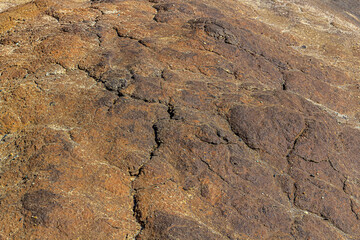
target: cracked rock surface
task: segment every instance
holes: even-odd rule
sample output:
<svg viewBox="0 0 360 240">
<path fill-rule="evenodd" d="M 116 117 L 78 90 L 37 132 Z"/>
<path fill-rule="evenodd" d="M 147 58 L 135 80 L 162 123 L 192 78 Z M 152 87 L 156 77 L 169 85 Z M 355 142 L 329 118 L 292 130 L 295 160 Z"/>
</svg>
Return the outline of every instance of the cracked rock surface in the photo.
<svg viewBox="0 0 360 240">
<path fill-rule="evenodd" d="M 206 0 L 62 0 L 58 1 L 36 0 L 31 2 L 25 1 L 0 2 L 0 128 L 0 239 L 268 239 L 360 239 L 360 24 L 359 3 L 354 0 L 341 1 L 329 0 L 226 0 L 222 1 Z"/>
</svg>

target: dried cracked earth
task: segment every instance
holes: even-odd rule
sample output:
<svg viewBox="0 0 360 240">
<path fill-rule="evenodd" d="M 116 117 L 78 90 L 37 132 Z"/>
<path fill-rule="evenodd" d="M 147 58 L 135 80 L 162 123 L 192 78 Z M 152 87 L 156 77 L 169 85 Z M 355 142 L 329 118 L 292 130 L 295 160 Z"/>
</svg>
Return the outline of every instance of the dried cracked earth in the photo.
<svg viewBox="0 0 360 240">
<path fill-rule="evenodd" d="M 23 1 L 0 1 L 0 140 L 0 239 L 268 239 L 351 239 L 360 240 L 360 3 L 356 0 L 222 0 L 95 0 Z"/>
</svg>

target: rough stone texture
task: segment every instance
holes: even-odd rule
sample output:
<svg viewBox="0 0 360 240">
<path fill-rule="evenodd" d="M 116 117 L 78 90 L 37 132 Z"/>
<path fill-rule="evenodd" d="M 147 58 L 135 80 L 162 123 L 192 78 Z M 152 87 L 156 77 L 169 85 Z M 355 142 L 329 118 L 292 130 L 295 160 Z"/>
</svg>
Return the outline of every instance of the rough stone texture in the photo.
<svg viewBox="0 0 360 240">
<path fill-rule="evenodd" d="M 0 12 L 0 110 L 0 239 L 273 239 L 360 239 L 360 87 L 359 3 L 354 0 L 341 1 L 325 0 L 261 0 L 225 1 L 202 0 L 93 0 L 36 0 Z M 8 6 L 17 3 L 7 1 Z"/>
<path fill-rule="evenodd" d="M 26 3 L 31 2 L 31 0 L 1 0 L 0 3 L 0 12 L 2 12 L 8 9 L 16 6 L 19 5 Z"/>
</svg>

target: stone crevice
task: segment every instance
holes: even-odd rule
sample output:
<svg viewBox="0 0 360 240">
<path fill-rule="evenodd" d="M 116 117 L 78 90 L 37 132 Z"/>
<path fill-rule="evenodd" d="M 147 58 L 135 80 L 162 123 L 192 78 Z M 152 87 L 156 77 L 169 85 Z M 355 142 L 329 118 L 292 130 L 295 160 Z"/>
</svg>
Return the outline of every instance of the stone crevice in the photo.
<svg viewBox="0 0 360 240">
<path fill-rule="evenodd" d="M 305 125 L 300 131 L 297 135 L 292 142 L 292 145 L 290 149 L 286 155 L 286 157 L 288 160 L 289 163 L 289 159 L 295 150 L 296 145 L 298 141 L 303 134 L 306 133 L 307 127 L 308 129 L 307 122 L 305 122 Z"/>
<path fill-rule="evenodd" d="M 206 165 L 208 170 L 211 172 L 212 172 L 221 179 L 221 180 L 229 185 L 233 185 L 222 176 L 212 168 L 210 164 L 201 158 L 199 158 L 201 162 L 202 162 Z"/>
<path fill-rule="evenodd" d="M 297 185 L 299 183 L 295 183 L 294 186 L 294 197 L 293 206 L 303 211 L 305 211 L 318 216 L 319 217 L 330 224 L 333 228 L 340 232 L 344 235 L 348 235 L 348 233 L 343 229 L 335 223 L 333 218 L 327 216 L 320 212 L 313 211 L 309 209 L 305 209 L 300 206 L 296 203 L 298 195 L 302 193 L 299 193 L 299 189 Z M 352 212 L 353 210 L 353 206 L 351 198 L 350 201 L 350 206 L 347 207 L 349 207 Z M 333 187 L 338 189 L 338 188 L 329 183 L 327 183 Z M 314 183 L 313 185 L 317 187 Z"/>
<path fill-rule="evenodd" d="M 38 82 L 38 80 L 37 82 L 36 80 L 32 82 L 35 84 L 36 88 L 43 92 L 44 91 L 45 91 L 40 85 Z"/>
<path fill-rule="evenodd" d="M 135 217 L 136 221 L 140 226 L 140 228 L 138 232 L 134 235 L 134 240 L 139 239 L 139 237 L 143 230 L 144 230 L 146 226 L 146 222 L 141 219 L 141 212 L 138 205 L 140 205 L 139 204 L 136 193 L 137 191 L 138 190 L 134 190 L 135 192 L 133 196 L 133 216 Z"/>
<path fill-rule="evenodd" d="M 137 193 L 141 189 L 139 188 L 134 187 L 134 185 L 136 181 L 143 171 L 144 168 L 147 163 L 153 159 L 153 157 L 157 156 L 156 153 L 162 144 L 162 140 L 159 137 L 159 131 L 158 127 L 155 123 L 152 127 L 153 131 L 154 138 L 155 144 L 152 150 L 149 155 L 149 159 L 146 162 L 142 164 L 138 170 L 137 174 L 135 174 L 133 179 L 131 182 L 132 188 L 131 186 L 131 191 L 130 191 L 133 197 L 133 215 L 140 226 L 140 230 L 138 232 L 134 237 L 134 239 L 138 239 L 144 229 L 145 229 L 146 225 L 146 221 L 142 220 L 142 215 L 141 210 L 139 206 L 140 204 Z"/>
<path fill-rule="evenodd" d="M 357 220 L 360 220 L 360 217 L 358 212 L 356 210 L 355 212 L 354 200 L 351 199 L 351 201 L 350 199 L 351 203 L 350 207 L 351 205 L 351 210 L 354 214 Z"/>
<path fill-rule="evenodd" d="M 119 38 L 123 38 L 133 40 L 135 41 L 146 48 L 152 51 L 153 51 L 153 49 L 143 42 L 145 41 L 141 39 L 138 39 L 130 35 L 126 34 L 122 34 L 117 27 L 112 28 L 115 30 L 117 35 Z"/>
</svg>

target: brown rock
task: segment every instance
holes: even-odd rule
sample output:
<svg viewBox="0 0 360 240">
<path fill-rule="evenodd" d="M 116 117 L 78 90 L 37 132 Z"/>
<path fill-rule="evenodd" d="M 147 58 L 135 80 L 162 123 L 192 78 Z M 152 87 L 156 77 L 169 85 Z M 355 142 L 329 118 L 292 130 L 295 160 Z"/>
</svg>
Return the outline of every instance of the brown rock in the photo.
<svg viewBox="0 0 360 240">
<path fill-rule="evenodd" d="M 0 97 L 1 105 L 0 128 L 0 239 L 308 239 L 360 239 L 360 187 L 359 76 L 360 52 L 358 44 L 360 24 L 357 1 L 257 1 L 169 0 L 109 1 L 63 0 L 59 2 L 37 0 L 15 6 L 20 1 L 6 2 L 6 12 L 0 2 Z"/>
</svg>

